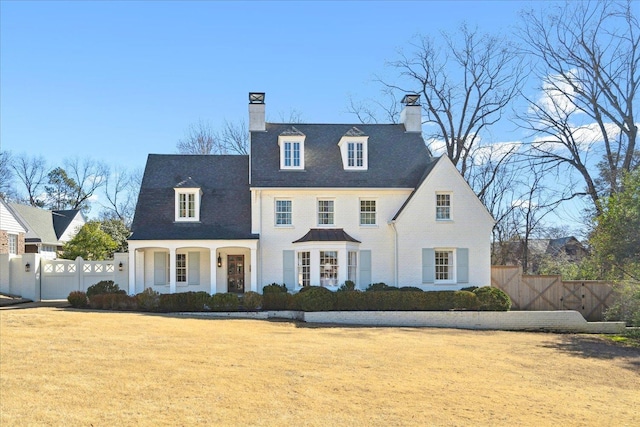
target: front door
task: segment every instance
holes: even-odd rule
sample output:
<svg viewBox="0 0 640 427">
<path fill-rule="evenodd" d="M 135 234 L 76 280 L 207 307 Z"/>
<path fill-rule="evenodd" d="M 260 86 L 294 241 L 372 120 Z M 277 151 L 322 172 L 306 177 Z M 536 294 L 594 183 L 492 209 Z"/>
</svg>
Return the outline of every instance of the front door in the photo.
<svg viewBox="0 0 640 427">
<path fill-rule="evenodd" d="M 233 293 L 244 293 L 244 255 L 228 255 L 227 263 L 228 267 L 228 292 Z"/>
</svg>

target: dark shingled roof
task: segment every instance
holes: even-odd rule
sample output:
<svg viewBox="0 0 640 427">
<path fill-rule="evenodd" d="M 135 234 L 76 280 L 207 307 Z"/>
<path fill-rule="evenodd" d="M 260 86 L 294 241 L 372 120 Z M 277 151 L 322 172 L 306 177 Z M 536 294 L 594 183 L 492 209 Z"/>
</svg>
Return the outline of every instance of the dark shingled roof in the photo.
<svg viewBox="0 0 640 427">
<path fill-rule="evenodd" d="M 190 189 L 197 188 L 201 188 L 201 186 L 194 181 L 191 177 L 188 177 L 187 179 L 180 182 L 176 184 L 174 188 L 192 188 Z"/>
<path fill-rule="evenodd" d="M 248 180 L 249 156 L 223 155 L 160 155 L 152 154 L 148 157 L 134 218 L 130 240 L 225 239 L 257 239 L 259 235 L 251 234 L 251 200 Z M 199 222 L 175 222 L 175 186 L 192 177 L 202 191 Z"/>
<path fill-rule="evenodd" d="M 309 232 L 299 239 L 291 243 L 311 242 L 324 241 L 343 241 L 361 243 L 361 242 L 355 239 L 348 234 L 342 229 L 310 229 Z"/>
<path fill-rule="evenodd" d="M 79 211 L 78 209 L 74 209 L 70 210 L 56 210 L 52 211 L 53 223 L 54 230 L 56 235 L 58 239 L 62 236 Z"/>
<path fill-rule="evenodd" d="M 295 124 L 295 129 L 305 135 L 305 170 L 280 170 L 280 150 L 278 144 L 278 136 L 292 128 L 293 124 L 279 124 L 267 123 L 265 132 L 251 132 L 251 149 L 252 187 L 290 187 L 381 188 L 416 188 L 429 164 L 431 157 L 420 133 L 406 132 L 403 124 Z M 354 133 L 353 128 L 357 126 L 358 131 L 368 136 L 368 170 L 360 171 L 344 170 L 338 143 L 343 136 Z"/>
</svg>

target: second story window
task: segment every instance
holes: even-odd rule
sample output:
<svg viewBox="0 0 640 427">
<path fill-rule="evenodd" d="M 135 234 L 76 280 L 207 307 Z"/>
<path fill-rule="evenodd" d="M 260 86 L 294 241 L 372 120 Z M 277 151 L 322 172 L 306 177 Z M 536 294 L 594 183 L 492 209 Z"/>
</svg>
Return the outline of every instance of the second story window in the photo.
<svg viewBox="0 0 640 427">
<path fill-rule="evenodd" d="M 451 201 L 450 194 L 436 194 L 436 220 L 451 220 Z"/>
<path fill-rule="evenodd" d="M 348 143 L 348 167 L 363 167 L 363 143 L 359 142 L 355 143 Z"/>
<path fill-rule="evenodd" d="M 334 200 L 318 200 L 318 225 L 334 225 Z"/>
<path fill-rule="evenodd" d="M 179 200 L 178 217 L 182 219 L 191 219 L 195 218 L 195 194 L 191 193 L 178 193 Z"/>
<path fill-rule="evenodd" d="M 353 170 L 366 171 L 368 168 L 368 136 L 357 127 L 353 127 L 342 136 L 338 144 L 341 154 L 344 170 Z"/>
<path fill-rule="evenodd" d="M 189 178 L 179 183 L 174 187 L 175 195 L 175 216 L 174 220 L 178 222 L 200 221 L 200 208 L 202 191 L 199 185 L 197 184 L 189 177 Z"/>
<path fill-rule="evenodd" d="M 300 167 L 300 142 L 285 142 L 284 155 L 284 166 L 287 167 L 296 167 L 296 168 Z"/>
<path fill-rule="evenodd" d="M 292 200 L 275 200 L 275 226 L 288 226 L 292 225 Z"/>
<path fill-rule="evenodd" d="M 376 225 L 376 200 L 360 200 L 360 225 Z"/>
</svg>

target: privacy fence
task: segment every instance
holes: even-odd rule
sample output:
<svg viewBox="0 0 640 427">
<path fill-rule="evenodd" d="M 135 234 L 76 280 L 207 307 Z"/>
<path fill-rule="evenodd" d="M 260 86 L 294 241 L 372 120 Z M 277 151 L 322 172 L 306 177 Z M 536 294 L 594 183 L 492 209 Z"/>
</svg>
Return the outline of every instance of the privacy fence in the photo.
<svg viewBox="0 0 640 427">
<path fill-rule="evenodd" d="M 491 285 L 505 291 L 510 297 L 512 301 L 512 310 L 530 311 L 575 310 L 581 313 L 587 321 L 603 321 L 605 310 L 612 304 L 614 296 L 613 283 L 602 281 L 586 281 L 564 280 L 558 275 L 523 275 L 521 267 L 515 266 L 492 266 L 492 281 Z"/>
</svg>

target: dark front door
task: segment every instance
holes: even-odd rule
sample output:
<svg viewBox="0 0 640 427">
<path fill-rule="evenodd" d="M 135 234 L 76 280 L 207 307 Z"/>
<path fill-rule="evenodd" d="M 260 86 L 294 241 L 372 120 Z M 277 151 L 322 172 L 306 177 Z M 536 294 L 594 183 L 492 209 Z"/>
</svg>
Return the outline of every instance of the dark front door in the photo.
<svg viewBox="0 0 640 427">
<path fill-rule="evenodd" d="M 244 293 L 244 255 L 228 255 L 227 266 L 228 264 L 228 292 L 233 293 Z"/>
</svg>

